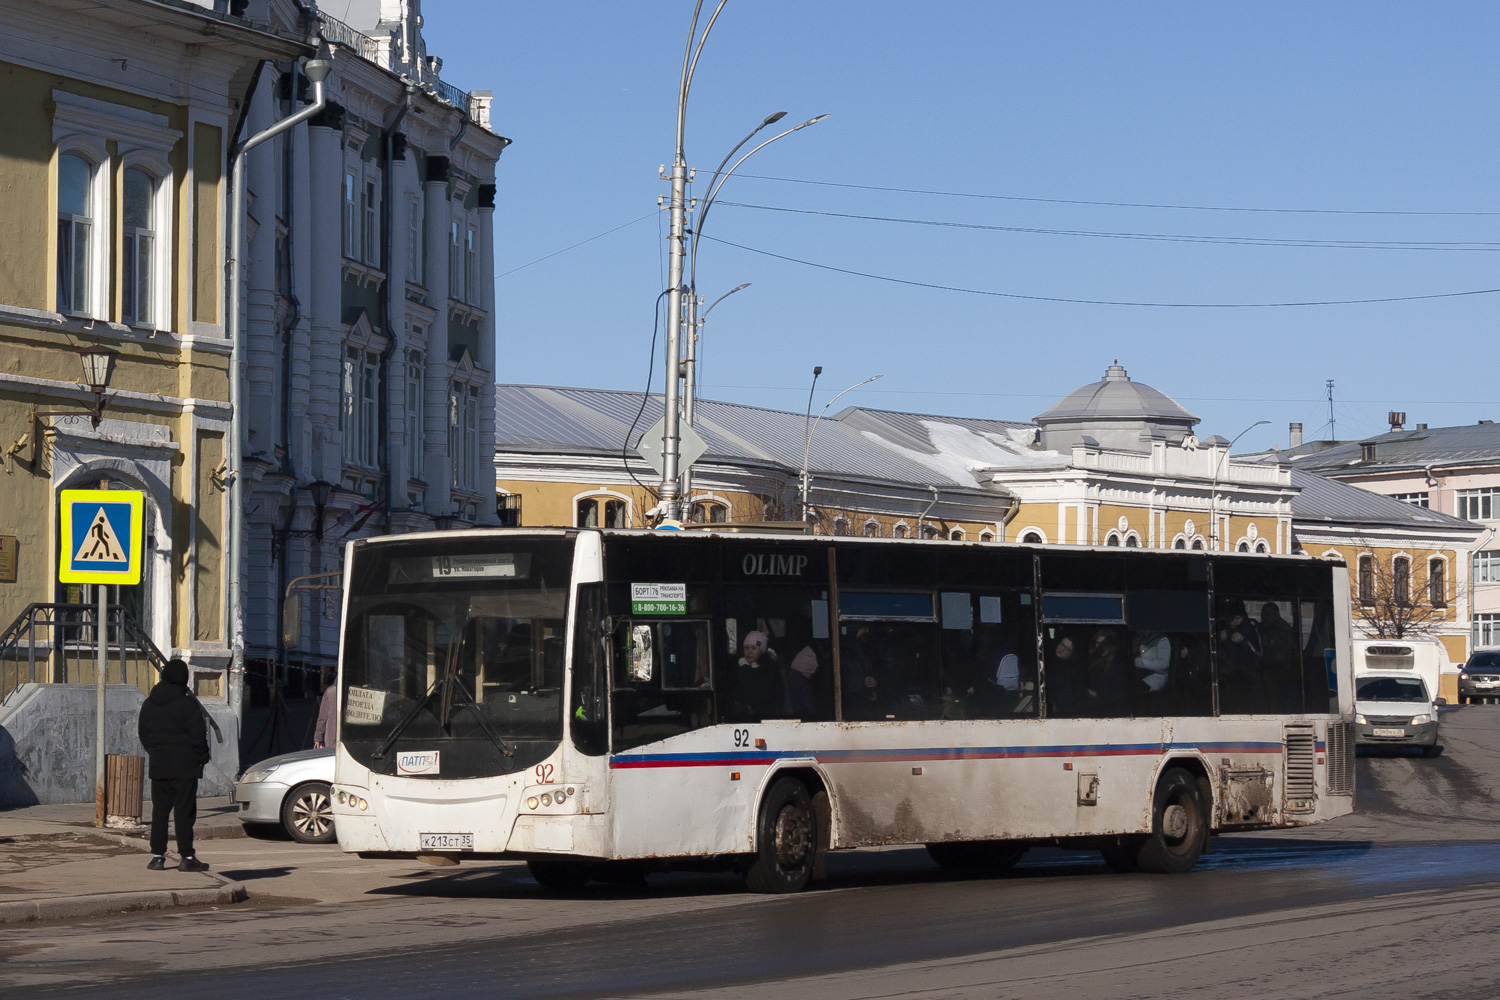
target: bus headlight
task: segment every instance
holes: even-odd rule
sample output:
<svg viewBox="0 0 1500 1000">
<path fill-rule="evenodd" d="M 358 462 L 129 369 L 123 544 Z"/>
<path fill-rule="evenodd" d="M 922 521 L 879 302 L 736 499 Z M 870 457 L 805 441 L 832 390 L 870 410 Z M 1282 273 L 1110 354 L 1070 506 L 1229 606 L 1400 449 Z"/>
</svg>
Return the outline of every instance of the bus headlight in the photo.
<svg viewBox="0 0 1500 1000">
<path fill-rule="evenodd" d="M 527 805 L 529 809 L 534 810 L 538 808 L 539 802 L 538 798 L 536 796 L 532 796 L 527 799 Z"/>
<path fill-rule="evenodd" d="M 358 808 L 362 811 L 366 811 L 368 808 L 368 804 L 367 800 L 363 798 L 358 798 Z"/>
<path fill-rule="evenodd" d="M 552 803 L 552 796 L 548 793 L 542 793 L 540 798 L 542 806 L 550 806 Z"/>
</svg>

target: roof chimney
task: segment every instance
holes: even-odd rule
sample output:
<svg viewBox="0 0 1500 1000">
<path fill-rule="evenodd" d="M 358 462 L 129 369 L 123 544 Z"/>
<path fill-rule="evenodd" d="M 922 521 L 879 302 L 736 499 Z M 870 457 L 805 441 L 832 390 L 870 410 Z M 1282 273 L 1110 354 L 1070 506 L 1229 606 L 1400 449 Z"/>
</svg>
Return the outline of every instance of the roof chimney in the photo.
<svg viewBox="0 0 1500 1000">
<path fill-rule="evenodd" d="M 1429 429 L 1429 425 L 1426 423 L 1417 423 L 1415 429 L 1419 431 L 1424 431 Z"/>
<path fill-rule="evenodd" d="M 1293 422 L 1289 424 L 1289 448 L 1294 449 L 1300 447 L 1303 442 L 1303 424 L 1299 422 Z"/>
<path fill-rule="evenodd" d="M 1390 426 L 1392 432 L 1403 430 L 1403 426 L 1406 420 L 1406 413 L 1403 411 L 1388 411 L 1388 419 Z"/>
</svg>

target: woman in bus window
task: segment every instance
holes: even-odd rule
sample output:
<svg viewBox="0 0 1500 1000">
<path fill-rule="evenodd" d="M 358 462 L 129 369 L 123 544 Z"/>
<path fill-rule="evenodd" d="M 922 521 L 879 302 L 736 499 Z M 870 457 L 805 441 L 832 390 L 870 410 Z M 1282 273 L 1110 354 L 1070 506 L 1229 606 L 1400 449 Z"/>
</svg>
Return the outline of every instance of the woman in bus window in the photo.
<svg viewBox="0 0 1500 1000">
<path fill-rule="evenodd" d="M 736 717 L 747 721 L 782 717 L 785 697 L 780 667 L 775 654 L 769 647 L 767 634 L 757 630 L 746 634 L 743 641 L 742 654 L 736 666 L 734 696 Z"/>
</svg>

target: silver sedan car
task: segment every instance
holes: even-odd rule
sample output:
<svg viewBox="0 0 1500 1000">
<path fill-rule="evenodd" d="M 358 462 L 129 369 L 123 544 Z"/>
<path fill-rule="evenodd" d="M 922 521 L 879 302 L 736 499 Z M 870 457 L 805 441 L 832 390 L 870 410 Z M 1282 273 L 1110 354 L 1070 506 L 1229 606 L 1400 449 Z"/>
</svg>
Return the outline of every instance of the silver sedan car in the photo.
<svg viewBox="0 0 1500 1000">
<path fill-rule="evenodd" d="M 336 839 L 331 806 L 331 787 L 334 776 L 334 748 L 325 748 L 295 752 L 266 759 L 250 767 L 240 776 L 233 789 L 232 800 L 238 807 L 238 817 L 245 824 L 280 824 L 294 840 L 304 843 L 330 843 Z"/>
</svg>

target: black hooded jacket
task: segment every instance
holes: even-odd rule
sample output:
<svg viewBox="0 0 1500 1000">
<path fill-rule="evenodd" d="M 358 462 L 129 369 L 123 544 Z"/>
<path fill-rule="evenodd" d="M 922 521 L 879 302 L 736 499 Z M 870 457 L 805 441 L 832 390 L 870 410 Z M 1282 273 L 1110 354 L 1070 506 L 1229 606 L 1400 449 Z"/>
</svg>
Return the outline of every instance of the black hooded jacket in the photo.
<svg viewBox="0 0 1500 1000">
<path fill-rule="evenodd" d="M 204 765 L 209 762 L 211 755 L 202 711 L 197 701 L 184 686 L 163 681 L 154 686 L 141 708 L 138 721 L 138 736 L 149 756 L 149 777 L 154 780 L 201 778 Z"/>
</svg>

